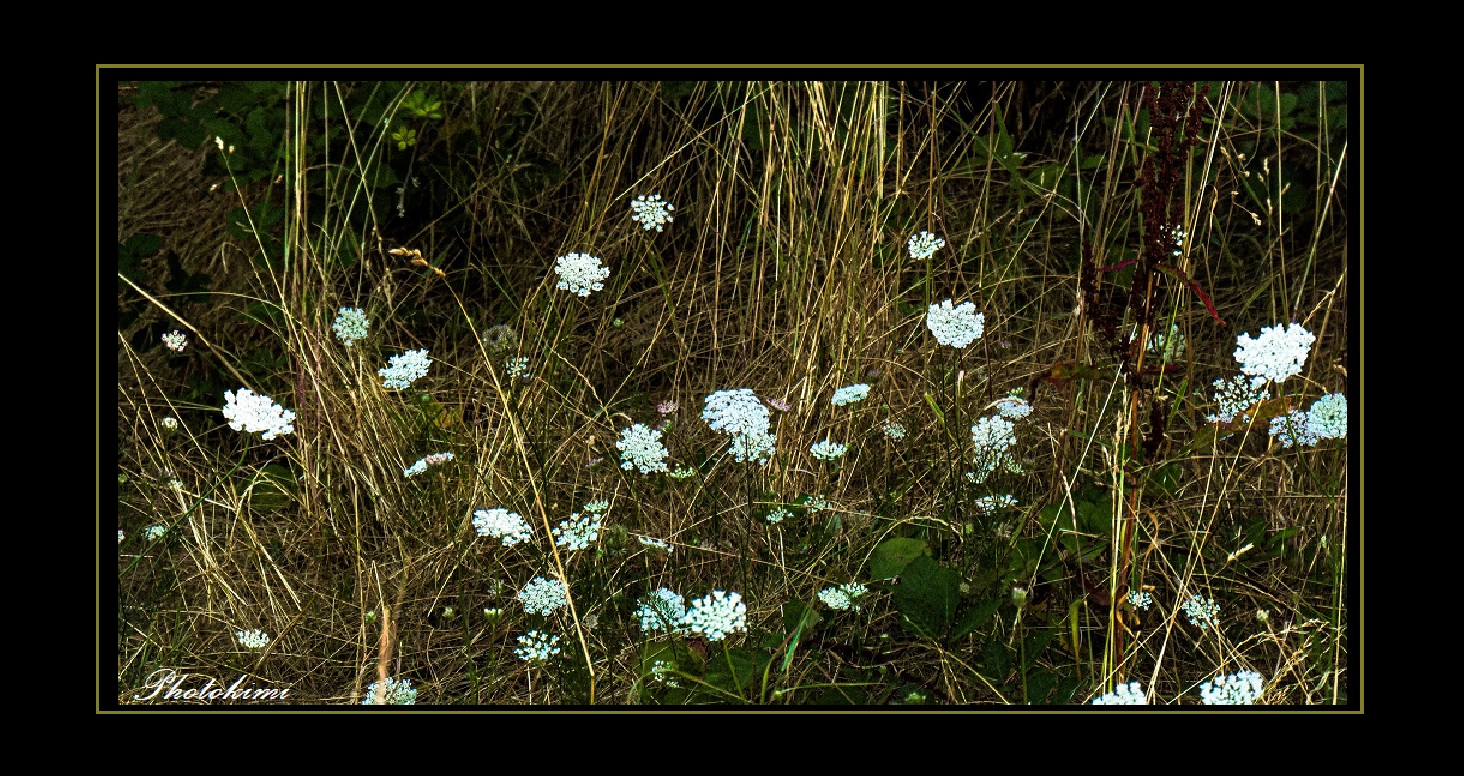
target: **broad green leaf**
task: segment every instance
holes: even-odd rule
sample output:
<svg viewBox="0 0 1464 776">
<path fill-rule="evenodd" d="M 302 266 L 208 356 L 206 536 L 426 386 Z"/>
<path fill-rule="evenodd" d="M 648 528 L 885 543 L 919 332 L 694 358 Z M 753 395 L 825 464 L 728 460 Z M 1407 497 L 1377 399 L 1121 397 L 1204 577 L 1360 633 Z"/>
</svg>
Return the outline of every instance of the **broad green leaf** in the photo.
<svg viewBox="0 0 1464 776">
<path fill-rule="evenodd" d="M 898 576 L 913 559 L 923 554 L 926 549 L 926 542 L 920 539 L 896 537 L 885 541 L 874 550 L 870 561 L 871 579 L 876 580 L 890 579 Z"/>
</svg>

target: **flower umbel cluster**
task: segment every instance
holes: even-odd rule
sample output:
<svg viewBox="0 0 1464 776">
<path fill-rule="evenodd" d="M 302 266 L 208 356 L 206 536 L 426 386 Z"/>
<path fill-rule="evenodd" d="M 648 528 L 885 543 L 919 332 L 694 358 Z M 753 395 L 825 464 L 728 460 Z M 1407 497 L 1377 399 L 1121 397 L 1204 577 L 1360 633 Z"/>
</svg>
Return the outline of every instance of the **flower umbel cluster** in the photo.
<svg viewBox="0 0 1464 776">
<path fill-rule="evenodd" d="M 640 536 L 636 538 L 640 544 L 644 546 L 650 547 L 664 551 L 668 553 L 673 553 L 675 548 L 666 541 L 650 537 Z"/>
<path fill-rule="evenodd" d="M 931 257 L 935 251 L 947 244 L 944 239 L 935 236 L 927 231 L 922 231 L 910 237 L 907 243 L 907 249 L 911 258 L 921 260 Z"/>
<path fill-rule="evenodd" d="M 561 636 L 541 632 L 537 630 L 531 630 L 527 634 L 516 637 L 520 646 L 514 650 L 515 655 L 526 661 L 543 661 L 562 650 L 557 646 Z"/>
<path fill-rule="evenodd" d="M 1000 466 L 1011 461 L 1010 449 L 1015 445 L 1014 427 L 1010 421 L 1000 417 L 987 417 L 979 420 L 971 428 L 975 449 L 974 470 L 971 474 L 972 482 L 981 483 Z"/>
<path fill-rule="evenodd" d="M 1252 339 L 1248 333 L 1239 335 L 1237 339 L 1238 346 L 1233 356 L 1242 364 L 1241 372 L 1279 382 L 1299 373 L 1317 337 L 1299 324 L 1292 323 L 1285 326 L 1263 327 L 1258 338 Z"/>
<path fill-rule="evenodd" d="M 1148 705 L 1143 689 L 1139 682 L 1132 682 L 1125 684 L 1115 685 L 1114 692 L 1105 694 L 1093 700 L 1091 705 Z"/>
<path fill-rule="evenodd" d="M 1296 445 L 1315 447 L 1320 439 L 1312 430 L 1309 413 L 1301 410 L 1290 410 L 1287 414 L 1270 419 L 1269 435 L 1277 437 L 1284 447 L 1289 448 Z"/>
<path fill-rule="evenodd" d="M 1008 396 L 997 401 L 996 406 L 997 411 L 1002 417 L 1014 420 L 1018 420 L 1024 418 L 1031 413 L 1033 407 L 1014 391 Z"/>
<path fill-rule="evenodd" d="M 768 513 L 763 517 L 771 524 L 776 524 L 793 515 L 786 508 L 779 506 Z"/>
<path fill-rule="evenodd" d="M 839 443 L 833 443 L 827 439 L 816 443 L 811 446 L 810 451 L 814 457 L 823 460 L 831 460 L 843 456 L 847 451 L 847 445 Z"/>
<path fill-rule="evenodd" d="M 966 302 L 953 307 L 952 300 L 948 299 L 938 305 L 934 304 L 929 306 L 926 322 L 927 326 L 940 344 L 963 348 L 982 336 L 984 328 L 984 314 L 975 312 L 974 304 Z"/>
<path fill-rule="evenodd" d="M 654 194 L 649 196 L 641 195 L 631 202 L 633 213 L 630 220 L 640 223 L 646 231 L 653 229 L 658 232 L 662 232 L 664 224 L 669 223 L 675 219 L 668 212 L 674 209 L 674 205 L 663 200 L 660 194 Z"/>
<path fill-rule="evenodd" d="M 586 297 L 593 291 L 601 291 L 604 287 L 602 281 L 608 278 L 609 269 L 601 266 L 601 259 L 587 254 L 572 253 L 558 257 L 555 272 L 560 278 L 556 285 L 557 289 L 570 291 L 581 297 Z"/>
<path fill-rule="evenodd" d="M 841 610 L 848 610 L 852 608 L 855 612 L 860 610 L 859 605 L 853 602 L 867 592 L 867 588 L 860 584 L 854 583 L 824 589 L 817 594 L 819 598 L 832 609 Z"/>
<path fill-rule="evenodd" d="M 1147 611 L 1152 604 L 1152 597 L 1150 593 L 1146 591 L 1133 590 L 1128 593 L 1126 600 L 1130 605 Z"/>
<path fill-rule="evenodd" d="M 428 351 L 424 349 L 409 350 L 402 354 L 390 357 L 390 366 L 377 371 L 385 379 L 383 387 L 393 389 L 406 389 L 417 379 L 425 376 L 432 361 L 427 355 Z"/>
<path fill-rule="evenodd" d="M 254 394 L 250 389 L 242 388 L 237 392 L 225 391 L 226 404 L 221 408 L 231 430 L 251 432 L 263 431 L 262 440 L 268 441 L 293 432 L 296 414 L 278 405 L 269 396 Z"/>
<path fill-rule="evenodd" d="M 861 401 L 867 397 L 870 387 L 866 384 L 861 383 L 837 389 L 833 396 L 831 401 L 834 406 L 844 406 L 851 403 Z"/>
<path fill-rule="evenodd" d="M 145 539 L 149 541 L 155 541 L 165 536 L 168 531 L 168 527 L 161 525 L 153 525 L 144 528 L 142 532 Z"/>
<path fill-rule="evenodd" d="M 187 337 L 178 330 L 174 329 L 172 332 L 162 335 L 162 340 L 167 348 L 176 352 L 183 352 L 187 344 Z"/>
<path fill-rule="evenodd" d="M 509 546 L 529 540 L 532 534 L 530 526 L 519 514 L 500 508 L 476 510 L 472 523 L 478 535 L 500 539 L 503 546 Z"/>
<path fill-rule="evenodd" d="M 637 423 L 623 430 L 619 441 L 614 444 L 621 451 L 622 469 L 627 470 L 637 468 L 641 474 L 649 474 L 655 472 L 668 472 L 668 467 L 665 461 L 668 451 L 660 441 L 662 432 Z"/>
<path fill-rule="evenodd" d="M 523 377 L 528 374 L 529 359 L 526 357 L 510 357 L 505 363 L 505 372 L 508 378 L 512 379 Z"/>
<path fill-rule="evenodd" d="M 1245 411 L 1265 398 L 1267 381 L 1265 377 L 1249 377 L 1245 375 L 1237 375 L 1228 379 L 1218 379 L 1213 382 L 1215 389 L 1214 398 L 1220 409 L 1219 413 L 1207 416 L 1208 422 L 1230 423 L 1238 417 L 1241 422 L 1248 422 L 1251 416 Z"/>
<path fill-rule="evenodd" d="M 546 579 L 541 576 L 536 576 L 516 596 L 523 604 L 527 612 L 534 612 L 547 616 L 565 604 L 567 600 L 566 592 L 563 583 L 557 580 Z"/>
<path fill-rule="evenodd" d="M 439 453 L 431 454 L 417 461 L 411 466 L 404 470 L 404 476 L 409 478 L 417 474 L 425 472 L 429 466 L 434 466 L 439 465 L 448 461 L 454 460 L 454 454 L 450 452 Z"/>
<path fill-rule="evenodd" d="M 416 705 L 417 690 L 412 688 L 409 679 L 396 680 L 387 678 L 384 694 L 378 692 L 378 683 L 373 682 L 368 688 L 365 697 L 362 702 L 363 705 Z"/>
<path fill-rule="evenodd" d="M 1012 495 L 999 495 L 995 496 L 985 496 L 979 497 L 974 501 L 973 505 L 978 514 L 991 515 L 1002 509 L 1013 507 L 1017 505 L 1017 501 Z"/>
<path fill-rule="evenodd" d="M 643 632 L 648 633 L 663 631 L 674 634 L 685 632 L 680 624 L 686 613 L 684 598 L 668 588 L 662 587 L 643 599 L 634 614 L 640 621 L 640 626 Z"/>
<path fill-rule="evenodd" d="M 1201 599 L 1200 595 L 1196 594 L 1184 602 L 1182 608 L 1192 625 L 1197 625 L 1203 630 L 1216 623 L 1219 607 L 1212 599 Z"/>
<path fill-rule="evenodd" d="M 270 637 L 265 633 L 257 628 L 249 631 L 240 630 L 236 631 L 236 642 L 247 649 L 262 649 L 268 645 L 270 641 Z"/>
<path fill-rule="evenodd" d="M 1264 678 L 1255 671 L 1244 670 L 1235 674 L 1217 676 L 1215 680 L 1201 684 L 1202 703 L 1206 705 L 1253 705 L 1255 700 L 1262 694 L 1264 687 Z"/>
<path fill-rule="evenodd" d="M 1348 413 L 1347 399 L 1344 394 L 1326 394 L 1316 400 L 1310 408 L 1307 421 L 1309 430 L 1319 438 L 1343 438 L 1347 437 Z"/>
<path fill-rule="evenodd" d="M 892 420 L 886 420 L 883 425 L 883 429 L 886 436 L 890 439 L 901 439 L 905 437 L 907 433 L 906 428 L 901 424 Z"/>
<path fill-rule="evenodd" d="M 704 598 L 695 600 L 680 622 L 690 633 L 703 636 L 709 641 L 719 641 L 729 634 L 746 630 L 746 607 L 741 601 L 740 594 L 715 590 Z"/>
<path fill-rule="evenodd" d="M 751 389 L 720 390 L 706 397 L 702 417 L 714 431 L 729 434 L 732 438 L 731 452 L 738 462 L 757 460 L 764 465 L 775 452 L 776 437 L 770 431 L 770 416 L 768 410 L 758 399 Z"/>
<path fill-rule="evenodd" d="M 588 513 L 583 515 L 576 513 L 572 513 L 569 519 L 561 521 L 553 532 L 557 544 L 566 547 L 571 550 L 578 550 L 585 549 L 598 538 L 598 533 L 603 521 L 603 515 L 599 513 Z"/>
<path fill-rule="evenodd" d="M 361 308 L 348 308 L 340 308 L 332 326 L 333 331 L 345 347 L 351 347 L 358 341 L 365 339 L 368 333 L 369 322 Z"/>
</svg>

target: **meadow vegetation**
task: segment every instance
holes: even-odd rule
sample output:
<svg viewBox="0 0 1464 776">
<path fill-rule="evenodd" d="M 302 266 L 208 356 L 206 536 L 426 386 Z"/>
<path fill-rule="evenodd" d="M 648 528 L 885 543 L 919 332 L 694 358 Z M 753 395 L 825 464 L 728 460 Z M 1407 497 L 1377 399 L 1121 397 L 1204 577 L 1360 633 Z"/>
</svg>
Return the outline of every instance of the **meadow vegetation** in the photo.
<svg viewBox="0 0 1464 776">
<path fill-rule="evenodd" d="M 117 703 L 132 704 L 165 668 L 290 690 L 285 702 L 308 704 L 765 706 L 1199 704 L 1350 705 L 1351 573 L 1357 533 L 1349 483 L 1349 81 L 1320 82 L 124 82 L 118 84 Z"/>
</svg>

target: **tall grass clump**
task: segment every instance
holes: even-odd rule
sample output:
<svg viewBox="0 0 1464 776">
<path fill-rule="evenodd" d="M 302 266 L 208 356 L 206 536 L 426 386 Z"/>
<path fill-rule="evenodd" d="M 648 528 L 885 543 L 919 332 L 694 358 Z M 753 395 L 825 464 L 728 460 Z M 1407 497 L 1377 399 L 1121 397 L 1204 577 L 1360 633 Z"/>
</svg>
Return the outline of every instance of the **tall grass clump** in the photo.
<svg viewBox="0 0 1464 776">
<path fill-rule="evenodd" d="M 164 703 L 158 683 L 289 688 L 276 702 L 329 705 L 1354 705 L 1349 660 L 1355 523 L 1349 512 L 1348 82 L 971 83 L 651 82 L 119 83 L 117 703 Z"/>
</svg>

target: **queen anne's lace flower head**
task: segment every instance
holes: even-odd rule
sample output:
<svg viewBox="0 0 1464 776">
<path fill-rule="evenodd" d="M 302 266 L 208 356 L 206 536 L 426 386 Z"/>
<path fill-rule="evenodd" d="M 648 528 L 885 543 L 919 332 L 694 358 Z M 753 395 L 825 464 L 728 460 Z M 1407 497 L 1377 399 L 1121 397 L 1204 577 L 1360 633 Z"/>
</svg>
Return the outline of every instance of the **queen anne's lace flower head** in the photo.
<svg viewBox="0 0 1464 776">
<path fill-rule="evenodd" d="M 1140 683 L 1135 681 L 1125 684 L 1119 684 L 1115 686 L 1114 692 L 1105 694 L 1093 700 L 1091 705 L 1147 705 L 1147 699 Z"/>
<path fill-rule="evenodd" d="M 254 394 L 250 389 L 242 388 L 237 392 L 225 391 L 226 405 L 221 409 L 232 430 L 250 432 L 263 431 L 262 440 L 271 441 L 278 436 L 290 434 L 294 431 L 293 423 L 297 414 L 278 405 L 269 396 Z"/>
<path fill-rule="evenodd" d="M 1135 590 L 1129 592 L 1126 599 L 1130 605 L 1147 611 L 1152 606 L 1152 596 L 1150 592 Z"/>
<path fill-rule="evenodd" d="M 368 332 L 369 322 L 361 308 L 349 308 L 341 307 L 332 327 L 336 335 L 346 347 L 351 347 L 358 341 L 365 339 Z"/>
<path fill-rule="evenodd" d="M 532 535 L 532 530 L 526 521 L 518 514 L 502 508 L 476 510 L 472 523 L 478 535 L 500 539 L 503 546 L 509 546 L 529 540 Z"/>
<path fill-rule="evenodd" d="M 978 514 L 989 515 L 994 514 L 1000 510 L 1016 506 L 1017 501 L 1012 495 L 983 496 L 976 499 L 973 505 Z"/>
<path fill-rule="evenodd" d="M 927 231 L 923 231 L 910 237 L 907 243 L 907 250 L 912 259 L 922 260 L 930 257 L 937 250 L 946 244 L 944 239 L 937 237 Z"/>
<path fill-rule="evenodd" d="M 1000 466 L 1011 461 L 1010 450 L 1015 444 L 1014 426 L 1010 421 L 998 416 L 980 418 L 971 428 L 975 448 L 974 469 L 969 475 L 973 483 L 981 483 Z"/>
<path fill-rule="evenodd" d="M 1319 437 L 1313 430 L 1308 412 L 1300 410 L 1291 410 L 1286 414 L 1272 418 L 1270 422 L 1269 435 L 1277 438 L 1286 449 L 1296 445 L 1312 447 L 1317 445 Z"/>
<path fill-rule="evenodd" d="M 1248 422 L 1251 416 L 1245 411 L 1265 398 L 1266 394 L 1267 378 L 1258 376 L 1237 375 L 1227 379 L 1217 379 L 1212 383 L 1215 388 L 1214 399 L 1219 406 L 1219 413 L 1206 416 L 1209 422 L 1230 423 L 1238 417 L 1241 422 Z"/>
<path fill-rule="evenodd" d="M 385 379 L 383 387 L 393 389 L 406 389 L 417 379 L 425 376 L 432 361 L 427 355 L 427 349 L 409 350 L 402 354 L 389 357 L 390 365 L 377 371 Z"/>
<path fill-rule="evenodd" d="M 261 649 L 267 646 L 270 641 L 270 637 L 265 633 L 258 629 L 253 629 L 248 631 L 242 630 L 236 631 L 236 642 L 247 649 Z"/>
<path fill-rule="evenodd" d="M 417 461 L 411 466 L 404 470 L 404 476 L 409 478 L 418 474 L 425 472 L 429 466 L 436 466 L 455 459 L 454 453 L 449 452 L 439 453 L 431 454 Z"/>
<path fill-rule="evenodd" d="M 883 429 L 886 436 L 891 439 L 900 439 L 905 437 L 907 433 L 906 428 L 901 424 L 892 420 L 886 420 L 883 425 Z"/>
<path fill-rule="evenodd" d="M 690 633 L 703 636 L 709 641 L 719 641 L 732 633 L 746 630 L 746 607 L 741 601 L 740 594 L 717 590 L 705 597 L 694 601 L 680 622 Z"/>
<path fill-rule="evenodd" d="M 514 650 L 515 655 L 526 661 L 543 661 L 562 650 L 557 646 L 560 640 L 560 636 L 541 632 L 537 630 L 531 630 L 527 634 L 516 637 L 520 646 Z"/>
<path fill-rule="evenodd" d="M 683 597 L 668 588 L 662 587 L 643 599 L 634 614 L 639 619 L 641 630 L 645 633 L 653 633 L 657 631 L 665 631 L 669 633 L 684 633 L 685 629 L 681 627 L 681 621 L 687 615 Z"/>
<path fill-rule="evenodd" d="M 814 443 L 810 449 L 811 454 L 816 458 L 823 460 L 831 460 L 843 456 L 847 451 L 847 445 L 839 443 L 833 443 L 827 439 L 822 441 Z"/>
<path fill-rule="evenodd" d="M 601 291 L 604 287 L 602 281 L 608 278 L 609 269 L 601 266 L 601 259 L 587 254 L 572 253 L 558 257 L 555 272 L 560 278 L 556 285 L 557 289 L 570 291 L 582 297 L 586 297 L 593 291 Z"/>
<path fill-rule="evenodd" d="M 641 536 L 636 538 L 641 545 L 663 551 L 669 554 L 674 552 L 675 548 L 665 541 L 651 537 Z"/>
<path fill-rule="evenodd" d="M 174 329 L 172 332 L 162 335 L 162 340 L 167 348 L 176 352 L 183 352 L 187 344 L 187 337 L 178 330 Z"/>
<path fill-rule="evenodd" d="M 565 605 L 567 600 L 566 591 L 563 583 L 557 580 L 546 579 L 541 576 L 536 576 L 518 593 L 517 597 L 523 604 L 527 612 L 535 612 L 546 616 Z"/>
<path fill-rule="evenodd" d="M 1300 372 L 1316 337 L 1299 324 L 1293 323 L 1285 326 L 1263 327 L 1258 338 L 1252 339 L 1247 332 L 1238 336 L 1235 357 L 1242 365 L 1241 370 L 1244 374 L 1261 377 L 1279 382 Z"/>
<path fill-rule="evenodd" d="M 770 416 L 766 406 L 761 403 L 751 389 L 720 390 L 706 397 L 702 417 L 714 431 L 729 434 L 732 438 L 731 452 L 737 461 L 757 460 L 764 465 L 775 452 L 776 437 L 770 432 Z"/>
<path fill-rule="evenodd" d="M 1203 630 L 1216 623 L 1219 607 L 1212 599 L 1203 599 L 1196 593 L 1183 603 L 1182 609 L 1187 616 L 1190 624 L 1197 625 Z"/>
<path fill-rule="evenodd" d="M 1217 676 L 1215 680 L 1201 684 L 1202 703 L 1206 705 L 1253 705 L 1256 699 L 1260 697 L 1264 689 L 1264 679 L 1258 672 L 1245 670 L 1235 674 Z"/>
<path fill-rule="evenodd" d="M 792 516 L 792 513 L 780 505 L 765 515 L 765 519 L 771 524 L 776 524 L 787 518 Z"/>
<path fill-rule="evenodd" d="M 598 538 L 598 533 L 603 523 L 603 514 L 596 512 L 592 512 L 584 514 L 573 513 L 569 519 L 560 522 L 553 532 L 557 544 L 566 547 L 571 550 L 581 550 L 586 548 Z"/>
<path fill-rule="evenodd" d="M 870 385 L 861 383 L 837 389 L 832 398 L 831 403 L 835 406 L 844 406 L 848 404 L 860 401 L 866 398 L 870 389 Z"/>
<path fill-rule="evenodd" d="M 1003 417 L 1014 420 L 1025 418 L 1032 410 L 1031 405 L 1014 392 L 1012 394 L 997 401 L 996 408 L 999 414 Z"/>
<path fill-rule="evenodd" d="M 653 194 L 648 197 L 644 195 L 638 196 L 631 204 L 633 213 L 631 218 L 632 222 L 639 222 L 647 232 L 652 229 L 658 232 L 662 232 L 665 224 L 675 220 L 668 212 L 674 209 L 674 205 L 663 200 L 660 194 Z"/>
<path fill-rule="evenodd" d="M 848 610 L 852 607 L 853 611 L 859 611 L 859 605 L 853 602 L 867 592 L 867 588 L 861 584 L 853 583 L 824 589 L 818 593 L 819 598 L 832 609 L 841 610 Z"/>
<path fill-rule="evenodd" d="M 1347 400 L 1344 394 L 1326 394 L 1315 401 L 1309 411 L 1307 419 L 1308 430 L 1319 438 L 1343 438 L 1347 436 L 1348 415 Z"/>
<path fill-rule="evenodd" d="M 622 469 L 629 470 L 636 468 L 643 474 L 668 471 L 668 464 L 664 461 L 669 452 L 660 441 L 662 432 L 637 423 L 623 430 L 619 441 L 615 442 L 617 449 L 621 450 Z"/>
<path fill-rule="evenodd" d="M 940 344 L 963 348 L 982 336 L 984 328 L 984 314 L 976 312 L 973 302 L 965 302 L 954 307 L 952 300 L 948 299 L 939 304 L 929 305 L 926 322 L 927 326 Z"/>
<path fill-rule="evenodd" d="M 384 694 L 378 692 L 378 683 L 373 683 L 368 687 L 365 697 L 362 701 L 363 705 L 416 705 L 417 690 L 411 687 L 410 679 L 395 680 L 388 677 Z"/>
<path fill-rule="evenodd" d="M 153 525 L 144 528 L 142 532 L 145 539 L 149 541 L 155 541 L 161 538 L 167 534 L 168 528 L 162 525 Z"/>
</svg>

